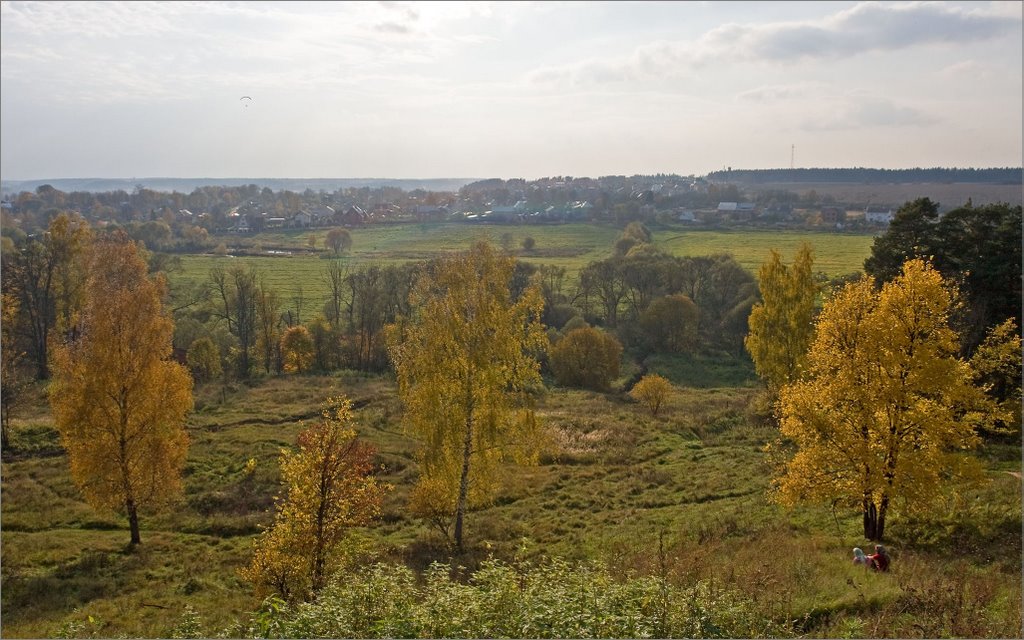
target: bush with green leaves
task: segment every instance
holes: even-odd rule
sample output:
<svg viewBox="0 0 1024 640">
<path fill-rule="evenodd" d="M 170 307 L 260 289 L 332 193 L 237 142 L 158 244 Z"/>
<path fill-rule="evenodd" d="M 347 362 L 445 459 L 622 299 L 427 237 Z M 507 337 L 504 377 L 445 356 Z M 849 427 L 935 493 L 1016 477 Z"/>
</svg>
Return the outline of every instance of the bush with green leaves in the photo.
<svg viewBox="0 0 1024 640">
<path fill-rule="evenodd" d="M 411 569 L 398 565 L 376 564 L 335 581 L 313 602 L 290 606 L 278 601 L 264 607 L 228 633 L 247 637 L 460 638 L 489 637 L 525 638 L 608 637 L 778 637 L 792 634 L 793 629 L 766 618 L 749 600 L 737 592 L 703 581 L 690 585 L 679 585 L 659 576 L 630 576 L 619 581 L 605 566 L 594 562 L 573 564 L 558 558 L 510 564 L 495 559 L 484 562 L 478 571 L 464 576 L 464 570 L 435 562 L 418 581 Z"/>
</svg>

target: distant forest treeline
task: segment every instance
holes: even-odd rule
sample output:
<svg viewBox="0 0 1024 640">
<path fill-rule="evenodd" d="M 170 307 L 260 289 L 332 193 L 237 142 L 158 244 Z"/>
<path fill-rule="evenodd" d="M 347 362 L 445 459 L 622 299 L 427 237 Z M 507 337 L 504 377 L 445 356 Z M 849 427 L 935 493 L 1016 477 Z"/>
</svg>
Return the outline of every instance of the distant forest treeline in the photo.
<svg viewBox="0 0 1024 640">
<path fill-rule="evenodd" d="M 895 169 L 847 168 L 753 169 L 731 169 L 709 173 L 706 178 L 712 182 L 746 183 L 751 184 L 778 183 L 962 183 L 1021 184 L 1024 171 L 1021 167 L 975 169 L 971 168 L 935 168 Z"/>
<path fill-rule="evenodd" d="M 478 180 L 466 178 L 408 179 L 358 178 L 180 178 L 149 177 L 145 178 L 75 178 L 20 180 L 5 180 L 0 183 L 0 190 L 5 194 L 32 191 L 45 184 L 65 192 L 97 192 L 130 191 L 140 188 L 163 192 L 187 192 L 206 187 L 239 187 L 253 185 L 278 191 L 334 191 L 349 188 L 395 188 L 407 191 L 420 189 L 425 191 L 454 192 L 467 185 L 485 186 L 498 183 L 527 183 L 521 179 L 494 179 Z M 919 169 L 823 168 L 780 169 L 742 169 L 711 172 L 705 178 L 709 181 L 755 184 L 776 183 L 948 183 L 1022 184 L 1023 168 L 1002 168 L 939 168 Z M 610 182 L 643 179 L 682 179 L 681 175 L 660 173 L 643 176 L 603 176 L 593 182 Z M 570 176 L 559 180 L 573 181 Z"/>
</svg>

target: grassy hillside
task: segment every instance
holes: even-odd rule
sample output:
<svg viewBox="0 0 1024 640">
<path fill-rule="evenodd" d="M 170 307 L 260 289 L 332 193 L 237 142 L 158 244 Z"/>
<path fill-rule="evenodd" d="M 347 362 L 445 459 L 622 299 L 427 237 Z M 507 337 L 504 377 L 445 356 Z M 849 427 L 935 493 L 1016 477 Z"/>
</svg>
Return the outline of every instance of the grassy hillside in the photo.
<svg viewBox="0 0 1024 640">
<path fill-rule="evenodd" d="M 587 224 L 543 225 L 474 225 L 446 223 L 374 226 L 352 230 L 352 250 L 341 257 L 343 261 L 354 268 L 371 263 L 383 264 L 428 259 L 447 252 L 467 249 L 474 239 L 486 235 L 499 247 L 503 234 L 510 234 L 509 247 L 523 260 L 537 264 L 551 264 L 566 268 L 571 282 L 579 270 L 591 262 L 609 257 L 621 229 L 612 226 Z M 767 259 L 770 248 L 780 250 L 788 263 L 801 242 L 807 241 L 815 248 L 815 269 L 832 276 L 860 271 L 870 252 L 873 236 L 816 232 L 740 231 L 689 230 L 683 227 L 661 228 L 654 232 L 654 245 L 674 255 L 700 256 L 715 253 L 730 253 L 745 267 L 754 272 Z M 294 230 L 263 233 L 252 236 L 224 238 L 230 250 L 241 249 L 261 255 L 219 256 L 211 254 L 182 256 L 183 270 L 171 277 L 182 282 L 206 282 L 213 267 L 239 264 L 252 265 L 264 274 L 266 282 L 287 299 L 301 282 L 306 298 L 324 299 L 327 289 L 323 281 L 324 261 L 333 255 L 323 250 L 326 230 Z M 536 241 L 535 249 L 528 252 L 520 248 L 527 235 Z M 315 236 L 317 252 L 310 251 L 307 242 L 310 235 Z"/>
<path fill-rule="evenodd" d="M 471 569 L 488 556 L 507 559 L 548 555 L 605 561 L 616 575 L 663 572 L 682 585 L 703 578 L 738 589 L 755 602 L 760 615 L 791 625 L 794 633 L 820 637 L 944 636 L 1013 637 L 1020 629 L 1021 484 L 1020 447 L 991 445 L 980 453 L 987 462 L 989 483 L 947 514 L 927 520 L 893 519 L 890 529 L 895 561 L 891 574 L 867 574 L 850 565 L 850 548 L 865 545 L 855 513 L 808 507 L 788 513 L 766 501 L 770 471 L 762 447 L 775 433 L 751 417 L 748 407 L 758 391 L 748 363 L 659 358 L 647 364 L 678 383 L 667 408 L 655 419 L 621 395 L 550 389 L 539 406 L 549 439 L 538 466 L 509 470 L 495 505 L 468 514 L 468 553 L 453 560 Z M 286 376 L 228 388 L 200 387 L 188 427 L 192 442 L 186 469 L 184 502 L 170 513 L 143 517 L 142 548 L 129 552 L 126 522 L 117 516 L 96 513 L 84 504 L 72 483 L 42 396 L 15 419 L 16 454 L 3 458 L 2 511 L 2 636 L 168 636 L 188 604 L 199 613 L 205 635 L 215 634 L 259 605 L 235 571 L 247 561 L 252 537 L 267 522 L 278 480 L 277 456 L 328 396 L 343 392 L 354 399 L 360 436 L 377 445 L 382 478 L 394 485 L 379 524 L 359 532 L 368 549 L 365 559 L 403 563 L 417 570 L 451 557 L 440 536 L 406 514 L 405 501 L 415 476 L 414 442 L 402 433 L 394 383 L 388 378 L 342 372 L 331 376 Z M 258 460 L 254 473 L 244 469 L 249 457 Z"/>
</svg>

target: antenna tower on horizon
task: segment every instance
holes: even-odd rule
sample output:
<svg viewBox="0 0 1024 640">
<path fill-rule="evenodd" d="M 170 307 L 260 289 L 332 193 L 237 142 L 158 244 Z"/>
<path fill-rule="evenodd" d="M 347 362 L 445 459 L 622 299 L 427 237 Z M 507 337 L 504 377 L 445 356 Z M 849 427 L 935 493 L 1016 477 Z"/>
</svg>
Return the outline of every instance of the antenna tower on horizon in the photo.
<svg viewBox="0 0 1024 640">
<path fill-rule="evenodd" d="M 795 168 L 794 162 L 795 154 L 795 144 L 791 144 L 791 163 L 790 168 L 793 169 Z"/>
</svg>

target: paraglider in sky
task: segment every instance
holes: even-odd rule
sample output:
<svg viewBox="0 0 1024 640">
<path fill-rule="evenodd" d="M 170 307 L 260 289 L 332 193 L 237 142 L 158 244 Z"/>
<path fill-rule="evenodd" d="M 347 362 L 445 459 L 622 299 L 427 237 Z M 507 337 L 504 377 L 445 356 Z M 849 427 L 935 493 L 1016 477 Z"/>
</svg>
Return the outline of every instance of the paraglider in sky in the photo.
<svg viewBox="0 0 1024 640">
<path fill-rule="evenodd" d="M 249 96 L 242 96 L 239 101 L 242 101 L 243 106 L 247 108 L 252 100 L 253 99 Z"/>
</svg>

